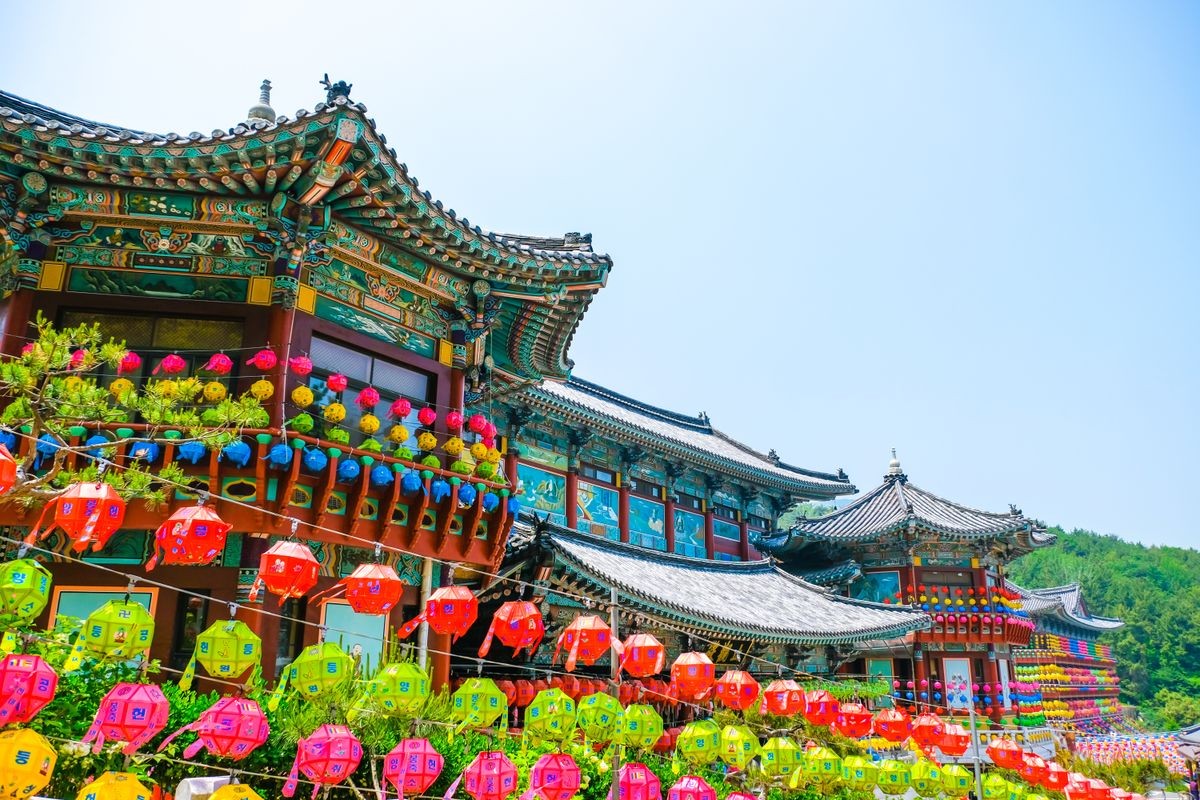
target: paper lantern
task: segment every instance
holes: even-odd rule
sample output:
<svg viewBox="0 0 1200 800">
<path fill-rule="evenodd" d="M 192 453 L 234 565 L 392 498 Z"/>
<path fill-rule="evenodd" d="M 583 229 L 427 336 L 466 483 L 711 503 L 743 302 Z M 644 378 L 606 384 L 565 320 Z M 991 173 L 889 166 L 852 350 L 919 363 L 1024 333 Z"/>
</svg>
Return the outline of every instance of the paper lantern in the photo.
<svg viewBox="0 0 1200 800">
<path fill-rule="evenodd" d="M 225 548 L 227 535 L 232 526 L 220 518 L 214 510 L 206 506 L 197 505 L 179 508 L 156 530 L 154 538 L 154 553 L 146 565 L 147 571 L 153 570 L 160 560 L 165 565 L 202 565 L 211 563 Z"/>
<path fill-rule="evenodd" d="M 1007 800 L 1009 789 L 1009 783 L 1003 776 L 997 773 L 988 773 L 982 780 L 981 785 L 983 796 L 983 800 Z"/>
<path fill-rule="evenodd" d="M 791 679 L 776 679 L 769 683 L 762 693 L 764 704 L 767 712 L 780 716 L 793 716 L 806 710 L 805 694 L 801 686 Z"/>
<path fill-rule="evenodd" d="M 422 622 L 427 622 L 432 630 L 439 634 L 451 635 L 455 641 L 466 632 L 476 620 L 478 613 L 478 600 L 468 587 L 458 586 L 445 586 L 437 589 L 430 594 L 425 610 L 419 615 L 404 625 L 398 632 L 399 638 L 404 639 L 413 633 Z"/>
<path fill-rule="evenodd" d="M 297 750 L 297 755 L 282 793 L 286 797 L 293 797 L 298 786 L 298 775 L 302 774 L 315 785 L 311 796 L 315 798 L 320 788 L 338 785 L 356 770 L 362 758 L 362 746 L 347 726 L 327 724 L 319 727 L 311 735 L 300 740 Z"/>
<path fill-rule="evenodd" d="M 29 722 L 54 698 L 58 682 L 58 675 L 40 656 L 29 654 L 9 654 L 0 661 L 0 725 Z"/>
<path fill-rule="evenodd" d="M 852 738 L 861 738 L 870 734 L 873 726 L 873 718 L 870 711 L 860 704 L 851 702 L 840 705 L 838 714 L 833 724 L 835 730 L 845 736 Z"/>
<path fill-rule="evenodd" d="M 662 718 L 652 706 L 644 704 L 634 704 L 626 707 L 618 728 L 615 740 L 619 744 L 644 750 L 652 748 L 663 737 L 664 727 Z"/>
<path fill-rule="evenodd" d="M 114 533 L 121 527 L 125 513 L 125 502 L 113 487 L 104 483 L 83 483 L 70 486 L 59 495 L 47 503 L 33 528 L 25 539 L 26 544 L 33 546 L 57 527 L 63 530 L 72 543 L 71 548 L 75 553 L 83 553 L 90 548 L 98 552 L 104 548 Z M 49 524 L 44 527 L 47 514 L 54 512 Z"/>
<path fill-rule="evenodd" d="M 661 784 L 655 773 L 644 764 L 637 762 L 624 763 L 619 769 L 616 783 L 617 795 L 614 799 L 611 788 L 607 800 L 662 800 L 661 793 Z"/>
<path fill-rule="evenodd" d="M 81 790 L 77 796 L 76 800 L 151 800 L 153 792 L 140 783 L 138 777 L 132 773 L 122 772 L 106 772 Z"/>
<path fill-rule="evenodd" d="M 649 634 L 635 633 L 627 637 L 624 642 L 620 665 L 622 670 L 633 677 L 648 677 L 662 671 L 665 664 L 666 648 L 657 638 Z"/>
<path fill-rule="evenodd" d="M 681 776 L 668 791 L 668 800 L 717 800 L 716 791 L 702 778 L 695 776 Z"/>
<path fill-rule="evenodd" d="M 552 688 L 540 691 L 527 708 L 524 717 L 525 731 L 534 739 L 545 739 L 560 742 L 569 738 L 573 735 L 576 725 L 576 703 L 560 689 Z"/>
<path fill-rule="evenodd" d="M 715 668 L 712 661 L 706 654 L 699 652 L 686 652 L 677 657 L 671 667 L 671 684 L 676 687 L 680 698 L 689 701 L 697 700 L 707 693 L 715 682 Z"/>
<path fill-rule="evenodd" d="M 922 747 L 933 747 L 940 743 L 945 733 L 943 720 L 937 715 L 932 713 L 922 713 L 913 720 L 911 730 L 911 735 L 914 741 Z"/>
<path fill-rule="evenodd" d="M 792 774 L 796 769 L 800 760 L 800 749 L 792 739 L 785 737 L 771 737 L 762 745 L 760 759 L 761 768 L 766 775 L 773 778 L 786 776 Z"/>
<path fill-rule="evenodd" d="M 877 783 L 877 777 L 878 769 L 871 760 L 858 756 L 850 756 L 843 759 L 842 764 L 842 778 L 849 788 L 861 792 L 868 792 L 873 790 Z"/>
<path fill-rule="evenodd" d="M 901 709 L 897 708 L 887 708 L 877 713 L 874 722 L 874 729 L 878 735 L 890 742 L 901 742 L 910 735 L 912 724 L 909 714 Z"/>
<path fill-rule="evenodd" d="M 64 672 L 70 672 L 79 667 L 86 651 L 105 657 L 129 659 L 147 649 L 152 641 L 155 628 L 154 619 L 141 603 L 123 600 L 111 600 L 89 615 L 82 625 L 71 653 L 64 667 Z"/>
<path fill-rule="evenodd" d="M 919 759 L 910 768 L 911 785 L 917 796 L 924 798 L 936 798 L 942 793 L 943 787 L 942 771 L 940 766 L 926 759 Z"/>
<path fill-rule="evenodd" d="M 100 753 L 106 740 L 127 742 L 122 751 L 125 755 L 131 755 L 164 729 L 168 720 L 170 709 L 169 704 L 160 687 L 156 685 L 121 682 L 115 685 L 102 700 L 91 726 L 81 741 L 85 743 L 94 742 L 92 753 Z"/>
<path fill-rule="evenodd" d="M 30 622 L 40 615 L 48 602 L 52 581 L 50 572 L 40 563 L 31 559 L 16 559 L 0 564 L 0 627 L 6 627 Z"/>
<path fill-rule="evenodd" d="M 998 737 L 989 744 L 986 749 L 987 754 L 997 766 L 1007 769 L 1019 769 L 1022 762 L 1023 752 L 1020 746 L 1010 739 L 1002 737 Z"/>
<path fill-rule="evenodd" d="M 345 600 L 357 614 L 380 615 L 390 612 L 402 599 L 405 584 L 390 565 L 375 563 L 364 563 L 358 565 L 351 574 L 340 582 L 345 588 Z"/>
<path fill-rule="evenodd" d="M 839 702 L 827 691 L 821 690 L 807 692 L 805 698 L 806 702 L 805 717 L 810 724 L 817 725 L 830 725 L 836 721 L 839 709 Z"/>
<path fill-rule="evenodd" d="M 464 790 L 476 800 L 503 800 L 516 791 L 518 783 L 518 770 L 502 751 L 485 751 L 479 753 L 462 774 L 462 785 Z"/>
<path fill-rule="evenodd" d="M 1083 778 L 1082 780 L 1070 780 L 1066 785 L 1063 790 L 1068 800 L 1090 800 L 1090 789 L 1087 779 Z"/>
<path fill-rule="evenodd" d="M 552 661 L 556 664 L 560 650 L 567 653 L 565 668 L 568 672 L 573 671 L 579 661 L 590 667 L 612 647 L 619 652 L 620 646 L 613 640 L 609 627 L 600 617 L 593 615 L 583 615 L 575 618 L 566 628 L 558 639 Z"/>
<path fill-rule="evenodd" d="M 958 798 L 966 797 L 974 788 L 974 779 L 972 773 L 959 764 L 948 764 L 941 767 L 942 779 L 942 791 L 948 796 Z"/>
<path fill-rule="evenodd" d="M 583 697 L 579 702 L 577 708 L 577 724 L 587 740 L 601 743 L 611 741 L 623 719 L 624 711 L 619 701 L 610 695 L 602 692 L 596 692 Z"/>
<path fill-rule="evenodd" d="M 151 375 L 157 375 L 161 370 L 164 374 L 171 375 L 177 375 L 183 372 L 187 369 L 187 361 L 176 353 L 165 355 L 160 362 L 152 371 Z"/>
<path fill-rule="evenodd" d="M 1045 760 L 1033 753 L 1023 753 L 1021 763 L 1018 769 L 1023 779 L 1031 785 L 1041 785 L 1047 774 L 1048 770 L 1048 766 Z"/>
<path fill-rule="evenodd" d="M 1111 800 L 1111 788 L 1102 780 L 1092 778 L 1087 781 L 1088 791 L 1088 800 Z"/>
<path fill-rule="evenodd" d="M 473 677 L 466 680 L 452 695 L 451 720 L 457 723 L 459 728 L 489 728 L 505 718 L 508 710 L 507 699 L 490 678 Z"/>
<path fill-rule="evenodd" d="M 207 800 L 264 800 L 259 794 L 246 784 L 239 783 L 235 784 L 230 783 L 218 788 Z"/>
<path fill-rule="evenodd" d="M 528 650 L 530 656 L 536 651 L 544 636 L 545 628 L 541 612 L 537 605 L 528 601 L 510 601 L 502 604 L 495 613 L 478 653 L 481 658 L 488 654 L 493 638 L 498 638 L 502 644 L 513 649 L 514 659 L 523 650 Z"/>
<path fill-rule="evenodd" d="M 127 351 L 119 361 L 117 369 L 118 374 L 128 374 L 138 371 L 142 365 L 142 359 L 140 355 L 132 351 Z"/>
<path fill-rule="evenodd" d="M 444 766 L 444 759 L 427 739 L 403 739 L 384 757 L 383 768 L 383 779 L 396 790 L 398 798 L 423 794 L 439 778 Z M 387 800 L 386 791 L 383 800 Z"/>
<path fill-rule="evenodd" d="M 430 695 L 430 681 L 428 673 L 415 662 L 401 661 L 387 664 L 380 668 L 372 678 L 367 682 L 364 699 L 387 715 L 416 715 L 423 709 Z"/>
<path fill-rule="evenodd" d="M 320 564 L 313 555 L 308 545 L 300 541 L 284 540 L 275 543 L 261 556 L 258 576 L 250 592 L 249 599 L 255 601 L 261 588 L 265 587 L 269 592 L 279 597 L 280 607 L 288 599 L 301 597 L 315 586 L 320 574 Z"/>
<path fill-rule="evenodd" d="M 842 771 L 842 765 L 841 758 L 833 751 L 824 747 L 814 747 L 807 750 L 803 756 L 804 775 L 811 782 L 827 792 L 841 779 Z M 793 780 L 798 776 L 793 775 Z"/>
<path fill-rule="evenodd" d="M 757 735 L 744 725 L 727 725 L 720 732 L 720 749 L 718 755 L 721 761 L 730 766 L 739 769 L 745 769 L 749 763 L 759 752 L 759 741 Z"/>
<path fill-rule="evenodd" d="M 715 683 L 715 696 L 724 705 L 729 708 L 740 711 L 749 707 L 758 699 L 760 687 L 757 681 L 747 672 L 739 670 L 726 671 Z"/>
<path fill-rule="evenodd" d="M 24 800 L 46 788 L 51 779 L 57 758 L 55 749 L 40 733 L 27 729 L 16 729 L 0 733 L 0 797 L 16 800 Z"/>
<path fill-rule="evenodd" d="M 211 676 L 226 679 L 237 678 L 261 663 L 262 647 L 261 639 L 241 620 L 216 621 L 198 636 L 191 660 L 180 682 L 180 686 L 185 689 L 190 688 L 195 672 L 195 665 L 200 663 Z"/>
<path fill-rule="evenodd" d="M 530 771 L 530 792 L 544 800 L 570 800 L 580 790 L 582 776 L 579 768 L 572 756 L 562 753 L 548 753 L 541 756 Z"/>
<path fill-rule="evenodd" d="M 206 748 L 212 755 L 237 761 L 243 759 L 255 749 L 266 742 L 269 734 L 269 726 L 267 718 L 259 704 L 252 699 L 235 697 L 222 697 L 200 715 L 198 719 L 167 737 L 158 748 L 160 752 L 178 736 L 187 731 L 197 733 L 197 739 L 183 751 L 183 758 L 191 759 Z"/>
<path fill-rule="evenodd" d="M 253 366 L 265 372 L 274 368 L 278 362 L 278 358 L 274 351 L 269 349 L 260 349 L 247 361 L 247 365 Z"/>
<path fill-rule="evenodd" d="M 884 795 L 902 795 L 907 792 L 911 784 L 910 767 L 906 762 L 890 759 L 885 759 L 879 765 L 877 774 L 878 788 Z"/>
<path fill-rule="evenodd" d="M 6 493 L 11 490 L 16 483 L 17 479 L 17 464 L 15 460 L 8 449 L 4 444 L 0 444 L 0 494 Z"/>
<path fill-rule="evenodd" d="M 325 641 L 306 647 L 290 666 L 276 690 L 276 695 L 280 695 L 289 684 L 292 691 L 308 698 L 318 697 L 350 678 L 354 670 L 354 661 L 338 644 Z M 278 702 L 273 699 L 272 705 L 277 706 Z"/>
<path fill-rule="evenodd" d="M 533 699 L 536 695 L 538 690 L 532 681 L 522 679 L 515 682 L 516 692 L 516 698 L 515 703 L 517 707 L 526 707 Z"/>
<path fill-rule="evenodd" d="M 950 723 L 944 725 L 943 735 L 937 746 L 946 756 L 959 756 L 964 755 L 971 742 L 970 733 L 961 725 Z"/>
<path fill-rule="evenodd" d="M 686 761 L 696 765 L 709 764 L 719 755 L 721 742 L 721 730 L 714 721 L 708 719 L 688 723 L 679 734 L 676 744 L 677 753 Z"/>
<path fill-rule="evenodd" d="M 1069 781 L 1069 774 L 1067 770 L 1062 767 L 1056 762 L 1048 762 L 1046 771 L 1042 781 L 1042 786 L 1050 790 L 1058 792 L 1062 792 Z"/>
</svg>

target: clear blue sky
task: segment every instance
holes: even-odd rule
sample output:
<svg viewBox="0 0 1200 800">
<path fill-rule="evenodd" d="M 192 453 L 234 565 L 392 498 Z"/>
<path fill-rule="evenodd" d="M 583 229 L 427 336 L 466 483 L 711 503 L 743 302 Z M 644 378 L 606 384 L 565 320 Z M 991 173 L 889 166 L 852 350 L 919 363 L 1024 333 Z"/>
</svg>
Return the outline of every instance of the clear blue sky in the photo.
<svg viewBox="0 0 1200 800">
<path fill-rule="evenodd" d="M 0 83 L 6 90 L 91 118 L 160 132 L 224 129 L 241 120 L 264 76 L 275 82 L 274 106 L 287 115 L 321 100 L 320 74 L 347 80 L 424 187 L 457 211 L 491 230 L 537 234 L 588 231 L 616 265 L 575 339 L 576 373 L 653 403 L 689 412 L 705 410 L 724 431 L 803 466 L 846 469 L 861 488 L 876 484 L 895 445 L 913 482 L 964 503 L 998 510 L 1012 502 L 1047 522 L 1092 528 L 1151 543 L 1195 544 L 1200 380 L 1200 5 L 1188 2 L 566 3 L 43 3 L 7 8 Z"/>
</svg>

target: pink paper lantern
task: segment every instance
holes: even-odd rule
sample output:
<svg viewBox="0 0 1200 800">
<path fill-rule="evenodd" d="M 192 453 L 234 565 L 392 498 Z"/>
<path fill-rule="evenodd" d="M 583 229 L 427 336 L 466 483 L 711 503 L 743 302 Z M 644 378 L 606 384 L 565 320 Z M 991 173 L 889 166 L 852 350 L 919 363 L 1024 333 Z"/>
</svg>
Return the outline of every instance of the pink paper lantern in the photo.
<svg viewBox="0 0 1200 800">
<path fill-rule="evenodd" d="M 539 758 L 531 770 L 530 777 L 531 792 L 544 800 L 570 800 L 581 788 L 581 772 L 574 759 L 569 755 L 562 753 L 547 753 Z"/>
<path fill-rule="evenodd" d="M 668 800 L 716 800 L 716 790 L 702 778 L 695 776 L 682 776 L 668 791 Z"/>
<path fill-rule="evenodd" d="M 517 790 L 518 782 L 518 770 L 502 751 L 484 751 L 479 753 L 463 773 L 461 779 L 464 790 L 476 800 L 504 800 Z"/>
<path fill-rule="evenodd" d="M 291 372 L 299 377 L 307 377 L 313 371 L 313 362 L 306 356 L 296 356 L 289 359 L 288 366 Z"/>
<path fill-rule="evenodd" d="M 380 401 L 380 394 L 374 387 L 368 386 L 361 390 L 358 394 L 355 401 L 359 408 L 365 410 L 374 409 Z"/>
<path fill-rule="evenodd" d="M 399 419 L 404 419 L 412 412 L 412 404 L 407 398 L 399 398 L 393 401 L 389 409 L 389 413 L 391 417 Z"/>
<path fill-rule="evenodd" d="M 345 375 L 338 373 L 330 374 L 326 379 L 326 386 L 331 392 L 339 393 L 345 390 L 348 385 L 348 379 Z"/>
<path fill-rule="evenodd" d="M 130 351 L 124 354 L 118 365 L 118 374 L 127 374 L 135 372 L 141 368 L 142 364 L 142 358 L 136 352 Z"/>
<path fill-rule="evenodd" d="M 231 358 L 223 353 L 218 353 L 211 356 L 201 370 L 202 371 L 221 376 L 228 375 L 232 370 L 233 366 L 233 362 Z"/>
<path fill-rule="evenodd" d="M 630 762 L 621 766 L 618 773 L 618 778 L 616 782 L 618 791 L 616 800 L 662 800 L 661 789 L 661 784 L 655 773 L 642 763 Z M 614 800 L 611 788 L 607 800 Z"/>
<path fill-rule="evenodd" d="M 319 727 L 309 736 L 300 740 L 295 761 L 283 790 L 284 797 L 293 797 L 298 786 L 298 775 L 302 774 L 315 785 L 311 797 L 316 798 L 319 788 L 337 785 L 342 782 L 356 770 L 362 758 L 362 746 L 347 726 L 326 724 Z"/>
<path fill-rule="evenodd" d="M 196 721 L 180 729 L 164 740 L 157 750 L 161 751 L 180 734 L 189 731 L 197 733 L 197 739 L 183 751 L 184 758 L 193 758 L 203 749 L 207 749 L 212 755 L 240 761 L 268 740 L 269 726 L 267 718 L 257 702 L 247 698 L 222 697 L 202 713 Z"/>
<path fill-rule="evenodd" d="M 164 729 L 167 723 L 170 709 L 169 704 L 160 687 L 148 684 L 117 683 L 102 700 L 98 711 L 89 730 L 82 740 L 85 743 L 94 742 L 93 753 L 100 753 L 106 740 L 121 741 L 128 743 L 122 752 L 126 755 L 131 755 Z"/>
<path fill-rule="evenodd" d="M 449 431 L 456 432 L 461 430 L 464 422 L 462 413 L 458 411 L 451 411 L 446 414 L 445 420 L 446 426 Z"/>
<path fill-rule="evenodd" d="M 29 722 L 54 698 L 59 676 L 40 656 L 25 654 L 11 654 L 0 661 L 0 725 Z"/>
<path fill-rule="evenodd" d="M 255 367 L 265 372 L 274 368 L 278 362 L 278 358 L 275 352 L 269 349 L 262 349 L 257 352 L 248 360 L 247 364 Z"/>
<path fill-rule="evenodd" d="M 433 425 L 437 418 L 437 412 L 431 407 L 423 407 L 418 413 L 418 422 L 423 426 L 427 427 Z"/>
<path fill-rule="evenodd" d="M 187 367 L 187 361 L 177 354 L 169 354 L 162 359 L 152 372 L 153 375 L 157 375 L 161 369 L 164 374 L 171 375 L 176 375 L 182 373 Z"/>
<path fill-rule="evenodd" d="M 444 767 L 444 759 L 427 739 L 406 739 L 400 741 L 396 746 L 384 759 L 383 774 L 385 781 L 396 790 L 398 797 L 417 795 L 424 793 L 439 777 Z"/>
</svg>

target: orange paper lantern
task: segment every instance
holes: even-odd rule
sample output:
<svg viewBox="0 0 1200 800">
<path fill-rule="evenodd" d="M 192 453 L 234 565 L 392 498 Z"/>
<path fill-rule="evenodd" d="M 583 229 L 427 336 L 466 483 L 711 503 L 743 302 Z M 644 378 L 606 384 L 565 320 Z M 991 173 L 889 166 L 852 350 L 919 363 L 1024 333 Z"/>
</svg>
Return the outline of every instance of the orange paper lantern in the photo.
<svg viewBox="0 0 1200 800">
<path fill-rule="evenodd" d="M 806 693 L 806 703 L 805 718 L 813 725 L 831 725 L 836 721 L 840 703 L 826 690 L 816 690 Z"/>
<path fill-rule="evenodd" d="M 804 691 L 795 681 L 788 679 L 776 679 L 767 685 L 763 692 L 763 698 L 766 709 L 769 713 L 781 716 L 791 716 L 804 712 L 806 708 L 806 703 Z"/>
<path fill-rule="evenodd" d="M 635 677 L 647 677 L 657 674 L 662 671 L 665 665 L 666 648 L 657 638 L 649 634 L 637 633 L 627 637 L 623 645 L 623 652 L 621 660 L 621 668 L 627 673 Z"/>
<path fill-rule="evenodd" d="M 153 570 L 160 560 L 165 565 L 203 565 L 211 563 L 225 547 L 227 535 L 232 525 L 224 521 L 210 508 L 198 505 L 179 508 L 155 532 L 154 553 L 146 565 L 146 571 Z"/>
<path fill-rule="evenodd" d="M 125 512 L 125 502 L 113 487 L 104 483 L 73 484 L 45 506 L 39 519 L 24 541 L 31 545 L 44 538 L 55 528 L 61 528 L 72 542 L 72 549 L 79 554 L 89 549 L 100 552 L 123 523 Z M 53 518 L 49 525 L 43 529 L 46 515 L 53 510 Z"/>
<path fill-rule="evenodd" d="M 938 715 L 931 713 L 924 713 L 917 716 L 912 722 L 911 735 L 915 742 L 922 747 L 932 747 L 940 744 L 945 732 L 945 727 L 943 721 Z"/>
<path fill-rule="evenodd" d="M 880 711 L 876 716 L 874 724 L 875 730 L 878 735 L 891 742 L 901 742 L 911 734 L 912 723 L 910 715 L 901 709 L 897 708 L 888 708 Z"/>
<path fill-rule="evenodd" d="M 422 622 L 427 622 L 431 629 L 437 633 L 452 636 L 455 641 L 470 629 L 478 614 L 478 600 L 468 587 L 458 586 L 444 586 L 432 592 L 422 613 L 404 625 L 398 632 L 399 639 L 406 638 L 416 630 Z"/>
<path fill-rule="evenodd" d="M 715 684 L 715 695 L 720 702 L 727 707 L 736 710 L 743 710 L 751 706 L 759 696 L 760 687 L 757 681 L 747 672 L 739 670 L 731 670 L 723 674 Z"/>
<path fill-rule="evenodd" d="M 1019 745 L 1010 739 L 1001 737 L 992 741 L 986 749 L 987 754 L 997 766 L 1007 769 L 1019 769 L 1022 763 L 1023 752 Z"/>
<path fill-rule="evenodd" d="M 702 698 L 715 683 L 715 668 L 712 661 L 706 654 L 699 652 L 686 652 L 677 657 L 671 666 L 671 684 L 677 690 L 679 698 L 689 702 Z"/>
<path fill-rule="evenodd" d="M 364 563 L 357 566 L 341 583 L 345 588 L 345 599 L 355 613 L 374 615 L 388 614 L 402 599 L 405 584 L 390 565 L 375 563 Z"/>
<path fill-rule="evenodd" d="M 552 662 L 556 663 L 560 651 L 566 651 L 565 669 L 569 672 L 573 671 L 579 661 L 590 667 L 611 648 L 617 651 L 619 656 L 621 645 L 613 639 L 609 627 L 600 617 L 593 615 L 583 615 L 575 618 L 558 638 Z"/>
<path fill-rule="evenodd" d="M 281 607 L 287 599 L 301 597 L 316 585 L 320 572 L 320 565 L 313 555 L 308 545 L 298 541 L 284 540 L 273 544 L 260 558 L 259 574 L 250 592 L 249 598 L 253 603 L 262 587 L 279 597 Z"/>
<path fill-rule="evenodd" d="M 840 705 L 838 716 L 833 724 L 835 730 L 845 736 L 852 738 L 861 738 L 870 734 L 873 726 L 873 719 L 870 711 L 860 704 L 851 702 Z"/>
<path fill-rule="evenodd" d="M 540 609 L 534 603 L 527 601 L 510 601 L 502 604 L 495 613 L 490 626 L 478 653 L 481 658 L 488 654 L 493 638 L 497 638 L 506 646 L 512 648 L 514 658 L 525 648 L 531 655 L 536 651 L 544 636 L 545 628 Z"/>
</svg>

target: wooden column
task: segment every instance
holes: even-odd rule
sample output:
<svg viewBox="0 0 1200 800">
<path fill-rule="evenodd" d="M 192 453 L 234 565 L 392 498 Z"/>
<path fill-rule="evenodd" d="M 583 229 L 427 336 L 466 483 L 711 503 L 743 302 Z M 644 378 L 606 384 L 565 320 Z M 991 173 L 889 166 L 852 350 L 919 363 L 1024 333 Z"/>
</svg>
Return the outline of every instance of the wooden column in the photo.
<svg viewBox="0 0 1200 800">
<path fill-rule="evenodd" d="M 618 476 L 619 483 L 618 490 L 618 498 L 619 502 L 618 509 L 619 537 L 621 542 L 629 542 L 630 535 L 629 502 L 629 489 L 626 475 L 622 474 Z"/>
<path fill-rule="evenodd" d="M 450 392 L 449 405 L 454 409 L 463 410 L 465 403 L 465 374 L 462 369 L 452 368 L 450 372 Z M 445 416 L 443 412 L 439 417 Z"/>
<path fill-rule="evenodd" d="M 714 521 L 711 498 L 704 501 L 704 540 L 705 544 L 706 558 L 711 559 L 715 559 L 715 544 Z"/>
<path fill-rule="evenodd" d="M 510 438 L 506 443 L 506 450 L 504 456 L 504 463 L 505 477 L 507 478 L 512 489 L 512 493 L 515 495 L 518 483 L 517 472 L 518 474 L 518 455 L 516 446 Z"/>
<path fill-rule="evenodd" d="M 2 338 L 0 345 L 3 353 L 11 355 L 18 354 L 28 339 L 32 337 L 32 331 L 29 325 L 33 307 L 34 291 L 29 289 L 19 289 L 6 299 L 0 302 L 0 320 L 2 320 Z"/>
<path fill-rule="evenodd" d="M 995 694 L 995 689 L 999 684 L 999 672 L 994 650 L 991 646 L 983 659 L 984 671 L 984 683 L 990 687 L 991 691 L 984 692 L 981 685 L 981 696 Z M 996 721 L 1000 719 L 1002 712 L 1002 705 L 994 702 L 991 706 L 982 706 L 989 717 Z"/>
<path fill-rule="evenodd" d="M 750 553 L 749 530 L 747 516 L 745 511 L 739 511 L 740 549 L 740 556 L 743 561 L 748 561 L 750 558 Z"/>
<path fill-rule="evenodd" d="M 665 546 L 666 552 L 673 553 L 675 546 L 675 527 L 674 523 L 675 503 L 673 499 L 673 489 L 667 488 L 664 494 L 664 526 Z"/>
<path fill-rule="evenodd" d="M 567 527 L 573 530 L 576 529 L 578 518 L 578 481 L 577 468 L 573 466 L 568 469 L 565 478 L 565 514 Z"/>
<path fill-rule="evenodd" d="M 275 392 L 271 400 L 269 408 L 272 425 L 281 427 L 286 417 L 286 401 L 289 395 L 287 388 L 288 371 L 287 364 L 292 355 L 291 340 L 295 310 L 277 303 L 271 306 L 268 317 L 268 346 L 278 354 L 278 362 L 267 378 L 275 385 Z"/>
<path fill-rule="evenodd" d="M 927 703 L 931 702 L 931 695 L 923 700 L 920 696 L 922 692 L 930 693 L 928 682 L 929 671 L 928 666 L 928 656 L 924 648 L 918 648 L 914 653 L 914 701 L 922 712 L 929 709 L 920 705 L 922 702 Z M 922 686 L 922 681 L 926 681 L 926 685 Z"/>
</svg>

